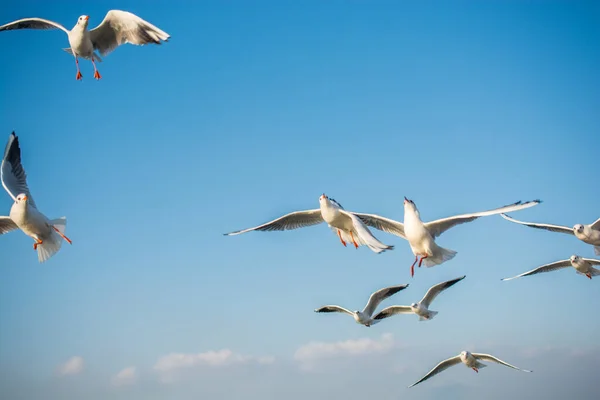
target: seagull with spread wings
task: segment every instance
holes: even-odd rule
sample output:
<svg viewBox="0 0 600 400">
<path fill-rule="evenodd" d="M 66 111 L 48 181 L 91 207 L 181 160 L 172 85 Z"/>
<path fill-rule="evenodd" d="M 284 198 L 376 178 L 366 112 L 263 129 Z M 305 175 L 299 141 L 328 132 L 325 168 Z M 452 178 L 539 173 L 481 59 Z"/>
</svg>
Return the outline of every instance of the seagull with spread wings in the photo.
<svg viewBox="0 0 600 400">
<path fill-rule="evenodd" d="M 524 203 L 520 201 L 506 206 L 491 210 L 459 215 L 424 223 L 421 219 L 419 211 L 414 202 L 404 197 L 404 223 L 373 214 L 355 213 L 366 225 L 401 237 L 407 240 L 416 259 L 411 266 L 411 276 L 414 276 L 414 267 L 418 260 L 420 268 L 423 262 L 427 268 L 437 265 L 454 258 L 456 251 L 440 247 L 435 243 L 435 238 L 454 226 L 475 220 L 480 217 L 498 214 L 505 212 L 520 210 L 540 204 L 542 200 L 535 200 Z"/>
<path fill-rule="evenodd" d="M 44 262 L 56 253 L 60 249 L 63 239 L 72 244 L 71 240 L 65 236 L 66 217 L 50 220 L 39 211 L 27 185 L 25 171 L 21 163 L 21 153 L 18 138 L 13 132 L 10 136 L 7 144 L 0 168 L 0 177 L 3 186 L 14 201 L 9 216 L 0 216 L 0 234 L 8 233 L 13 230 L 20 229 L 27 235 L 34 239 L 33 249 L 37 250 L 39 263 Z"/>
<path fill-rule="evenodd" d="M 322 193 L 319 199 L 320 208 L 309 210 L 292 212 L 274 220 L 258 226 L 225 234 L 226 236 L 237 235 L 251 231 L 282 231 L 306 227 L 326 222 L 331 229 L 336 232 L 341 242 L 345 247 L 350 240 L 354 244 L 355 248 L 365 245 L 375 252 L 380 253 L 388 250 L 392 250 L 394 246 L 385 245 L 376 238 L 359 218 L 354 213 L 346 211 L 338 202 Z"/>
<path fill-rule="evenodd" d="M 336 312 L 349 314 L 355 319 L 356 323 L 364 325 L 368 327 L 377 323 L 381 320 L 375 320 L 372 316 L 375 310 L 383 300 L 408 287 L 408 283 L 403 285 L 394 286 L 381 289 L 373 293 L 370 297 L 366 305 L 362 311 L 355 311 L 353 312 L 337 305 L 329 305 L 321 307 L 313 311 L 320 313 L 327 313 Z"/>
<path fill-rule="evenodd" d="M 557 261 L 552 263 L 541 266 L 532 270 L 510 278 L 503 278 L 502 281 L 512 280 L 521 277 L 547 272 L 553 271 L 570 267 L 572 266 L 575 270 L 577 274 L 585 275 L 587 277 L 591 280 L 592 276 L 596 276 L 600 275 L 600 269 L 594 268 L 593 265 L 600 265 L 600 260 L 584 258 L 577 255 L 572 255 L 569 259 Z"/>
<path fill-rule="evenodd" d="M 76 79 L 80 80 L 82 76 L 79 67 L 78 58 L 80 57 L 91 60 L 94 68 L 94 78 L 98 80 L 102 77 L 97 69 L 95 61 L 103 62 L 96 50 L 104 57 L 121 45 L 127 43 L 138 45 L 143 45 L 151 43 L 158 44 L 169 39 L 170 35 L 150 23 L 127 11 L 115 10 L 109 10 L 103 21 L 94 29 L 88 31 L 88 24 L 89 16 L 85 15 L 80 16 L 76 24 L 70 31 L 60 24 L 52 21 L 40 18 L 26 18 L 14 21 L 0 26 L 0 31 L 23 29 L 60 29 L 66 33 L 71 47 L 62 49 L 75 57 L 77 69 Z"/>
<path fill-rule="evenodd" d="M 522 369 L 507 363 L 489 354 L 477 353 L 471 353 L 468 351 L 463 351 L 458 355 L 441 362 L 422 378 L 420 380 L 409 386 L 409 388 L 414 386 L 436 375 L 452 366 L 462 363 L 476 372 L 480 369 L 485 368 L 487 365 L 480 362 L 480 360 L 493 362 L 518 370 L 525 372 L 533 372 L 531 371 Z"/>
<path fill-rule="evenodd" d="M 418 321 L 429 320 L 439 313 L 429 309 L 431 302 L 443 291 L 465 278 L 467 276 L 464 276 L 434 285 L 430 288 L 422 299 L 417 303 L 413 303 L 409 306 L 400 306 L 396 305 L 385 308 L 372 318 L 378 321 L 392 316 L 398 314 L 415 314 L 420 317 Z"/>
<path fill-rule="evenodd" d="M 539 223 L 525 222 L 516 220 L 503 213 L 500 215 L 505 219 L 512 222 L 534 228 L 573 235 L 580 240 L 587 244 L 593 245 L 595 254 L 600 256 L 600 218 L 593 223 L 588 225 L 584 224 L 577 224 L 570 228 L 566 226 L 555 225 Z"/>
</svg>

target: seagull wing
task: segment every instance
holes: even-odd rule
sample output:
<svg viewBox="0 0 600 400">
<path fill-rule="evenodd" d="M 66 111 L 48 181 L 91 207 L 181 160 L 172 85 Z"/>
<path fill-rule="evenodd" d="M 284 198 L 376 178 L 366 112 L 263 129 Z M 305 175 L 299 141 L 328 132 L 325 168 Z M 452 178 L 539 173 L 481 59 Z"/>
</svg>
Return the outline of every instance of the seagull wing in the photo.
<svg viewBox="0 0 600 400">
<path fill-rule="evenodd" d="M 351 219 L 354 231 L 358 237 L 357 240 L 360 245 L 365 245 L 378 254 L 383 252 L 387 250 L 393 250 L 394 246 L 392 245 L 386 245 L 376 238 L 361 219 L 353 213 L 340 209 L 339 213 Z"/>
<path fill-rule="evenodd" d="M 36 207 L 35 203 L 27 185 L 26 178 L 26 174 L 21 163 L 21 150 L 20 150 L 18 137 L 17 137 L 14 132 L 10 135 L 0 167 L 0 178 L 3 186 L 10 196 L 15 202 L 17 196 L 22 193 L 26 194 L 28 198 L 28 202 L 30 206 Z"/>
<path fill-rule="evenodd" d="M 594 223 L 590 225 L 591 228 L 595 230 L 600 230 L 600 217 L 599 219 L 594 222 Z"/>
<path fill-rule="evenodd" d="M 104 19 L 97 27 L 90 31 L 90 37 L 95 49 L 99 50 L 103 56 L 111 52 L 119 46 L 126 43 L 138 45 L 143 45 L 152 43 L 161 45 L 161 41 L 168 41 L 170 35 L 148 22 L 129 12 L 117 10 L 109 10 Z"/>
<path fill-rule="evenodd" d="M 251 231 L 279 231 L 290 230 L 315 225 L 324 222 L 323 218 L 322 218 L 320 209 L 310 210 L 293 212 L 259 226 L 224 234 L 225 235 L 236 235 Z"/>
<path fill-rule="evenodd" d="M 62 26 L 62 25 L 52 21 L 40 18 L 26 18 L 17 20 L 4 25 L 0 26 L 0 31 L 22 29 L 60 29 L 68 34 L 69 32 L 66 28 Z"/>
<path fill-rule="evenodd" d="M 412 314 L 414 313 L 411 307 L 409 306 L 402 306 L 394 305 L 396 306 L 391 306 L 386 308 L 381 311 L 376 315 L 372 318 L 375 320 L 381 320 L 392 316 L 398 314 Z"/>
<path fill-rule="evenodd" d="M 373 293 L 370 297 L 363 311 L 366 315 L 372 316 L 375 310 L 381 302 L 389 297 L 402 290 L 408 287 L 410 284 L 404 284 L 402 285 L 394 286 L 381 289 Z"/>
<path fill-rule="evenodd" d="M 600 260 L 584 258 L 581 259 L 593 265 L 600 265 Z"/>
<path fill-rule="evenodd" d="M 390 219 L 376 215 L 372 214 L 354 213 L 353 214 L 360 218 L 364 224 L 368 226 L 406 239 L 404 231 L 404 224 L 400 222 Z"/>
<path fill-rule="evenodd" d="M 535 223 L 519 221 L 512 218 L 504 214 L 500 215 L 505 219 L 515 223 L 520 224 L 534 228 L 547 230 L 555 232 L 564 233 L 574 235 L 573 229 L 565 226 L 561 226 L 548 224 Z"/>
<path fill-rule="evenodd" d="M 501 280 L 505 281 L 515 279 L 521 277 L 532 275 L 540 273 L 549 272 L 568 267 L 572 266 L 570 260 L 567 259 L 544 265 L 527 272 L 521 274 L 510 278 L 504 278 Z"/>
<path fill-rule="evenodd" d="M 471 353 L 476 359 L 481 360 L 494 362 L 514 369 L 526 372 L 531 372 L 533 371 L 522 369 L 507 363 L 493 356 L 488 354 L 478 353 Z"/>
<path fill-rule="evenodd" d="M 433 221 L 424 224 L 430 233 L 434 238 L 439 236 L 444 232 L 457 225 L 470 222 L 480 217 L 498 214 L 506 212 L 521 210 L 527 208 L 533 207 L 541 202 L 540 200 L 536 200 L 523 203 L 520 201 L 515 203 L 491 210 L 480 212 L 459 215 Z"/>
<path fill-rule="evenodd" d="M 441 362 L 437 365 L 428 373 L 422 378 L 420 380 L 409 386 L 409 388 L 414 386 L 436 375 L 450 367 L 455 365 L 461 363 L 460 355 L 450 358 Z"/>
<path fill-rule="evenodd" d="M 342 307 L 335 305 L 327 305 L 325 306 L 324 306 L 314 310 L 315 312 L 320 313 L 329 313 L 334 312 L 345 313 L 353 316 L 355 314 L 354 313 Z"/>
<path fill-rule="evenodd" d="M 429 307 L 431 302 L 444 290 L 452 286 L 466 277 L 466 274 L 465 276 L 437 284 L 431 287 L 427 292 L 420 302 L 422 304 L 426 306 L 424 307 Z"/>
<path fill-rule="evenodd" d="M 3 234 L 7 233 L 14 230 L 18 229 L 18 226 L 7 216 L 0 216 L 0 235 Z"/>
</svg>

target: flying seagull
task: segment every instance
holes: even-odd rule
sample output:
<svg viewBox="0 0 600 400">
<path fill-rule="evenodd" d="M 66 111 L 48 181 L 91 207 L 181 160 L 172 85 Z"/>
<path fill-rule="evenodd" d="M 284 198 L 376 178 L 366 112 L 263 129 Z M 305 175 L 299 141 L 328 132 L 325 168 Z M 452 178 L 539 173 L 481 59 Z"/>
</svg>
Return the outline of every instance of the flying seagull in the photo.
<svg viewBox="0 0 600 400">
<path fill-rule="evenodd" d="M 80 16 L 77 22 L 71 31 L 60 24 L 52 21 L 40 18 L 25 18 L 11 22 L 0 27 L 0 31 L 20 29 L 60 29 L 66 33 L 71 47 L 64 50 L 75 57 L 77 69 L 76 79 L 80 80 L 82 75 L 79 68 L 78 57 L 91 60 L 94 68 L 94 78 L 98 80 L 102 78 L 96 67 L 95 61 L 103 61 L 95 51 L 99 51 L 102 56 L 106 56 L 120 45 L 127 43 L 138 45 L 143 45 L 151 43 L 159 44 L 163 41 L 167 41 L 171 36 L 150 23 L 127 11 L 109 10 L 103 21 L 94 29 L 88 30 L 88 24 L 89 16 L 85 15 Z"/>
<path fill-rule="evenodd" d="M 569 234 L 573 235 L 583 242 L 594 246 L 594 251 L 596 255 L 600 255 L 600 218 L 593 223 L 588 225 L 580 224 L 576 224 L 571 228 L 564 226 L 518 221 L 503 213 L 501 216 L 505 219 L 515 223 L 520 224 L 534 228 Z"/>
<path fill-rule="evenodd" d="M 414 386 L 436 375 L 450 367 L 462 362 L 466 366 L 472 369 L 476 372 L 481 369 L 487 366 L 487 365 L 480 362 L 479 360 L 495 362 L 511 368 L 525 372 L 531 372 L 533 371 L 521 369 L 505 362 L 489 354 L 477 353 L 471 353 L 467 351 L 463 351 L 458 355 L 441 362 L 422 378 L 415 383 L 409 386 L 409 388 Z"/>
<path fill-rule="evenodd" d="M 409 306 L 398 306 L 396 305 L 388 307 L 379 312 L 373 319 L 378 321 L 389 317 L 396 314 L 415 314 L 419 316 L 419 321 L 432 319 L 439 312 L 430 310 L 428 308 L 433 300 L 443 291 L 465 278 L 466 276 L 461 277 L 434 285 L 430 288 L 422 299 L 417 303 L 413 303 Z"/>
<path fill-rule="evenodd" d="M 541 199 L 524 203 L 520 201 L 506 206 L 491 210 L 454 216 L 424 223 L 421 219 L 419 211 L 413 201 L 404 197 L 404 223 L 373 214 L 354 213 L 368 226 L 396 235 L 408 240 L 415 259 L 411 267 L 411 276 L 414 276 L 414 267 L 418 260 L 420 268 L 423 261 L 426 267 L 431 267 L 452 259 L 455 255 L 456 251 L 439 247 L 434 239 L 447 230 L 457 225 L 472 221 L 480 217 L 498 214 L 504 212 L 520 210 L 531 207 L 541 203 Z"/>
<path fill-rule="evenodd" d="M 33 249 L 37 251 L 40 264 L 47 260 L 60 249 L 63 239 L 71 244 L 71 240 L 65 236 L 66 217 L 50 220 L 38 210 L 26 182 L 26 174 L 21 163 L 21 153 L 18 138 L 13 132 L 9 137 L 0 169 L 0 174 L 2 185 L 14 201 L 9 216 L 0 216 L 0 235 L 20 228 L 27 235 L 34 239 Z"/>
<path fill-rule="evenodd" d="M 394 286 L 381 289 L 371 294 L 368 302 L 362 311 L 350 311 L 342 307 L 335 305 L 329 305 L 313 310 L 318 313 L 326 313 L 337 312 L 349 314 L 354 318 L 357 323 L 369 327 L 374 324 L 380 322 L 380 320 L 376 320 L 372 317 L 373 313 L 380 303 L 384 300 L 409 286 L 407 283 L 403 285 Z"/>
<path fill-rule="evenodd" d="M 596 276 L 600 275 L 600 269 L 593 268 L 593 265 L 600 265 L 600 260 L 583 258 L 577 255 L 572 255 L 569 259 L 557 261 L 552 263 L 541 266 L 532 270 L 510 278 L 505 278 L 501 281 L 506 281 L 525 276 L 558 270 L 572 266 L 576 271 L 577 274 L 585 275 L 587 277 L 591 280 L 592 276 Z"/>
<path fill-rule="evenodd" d="M 380 253 L 386 250 L 392 250 L 394 246 L 389 246 L 384 244 L 374 237 L 370 231 L 361 220 L 353 213 L 346 211 L 338 202 L 322 193 L 319 199 L 320 208 L 309 210 L 293 212 L 259 226 L 229 233 L 223 234 L 229 236 L 236 235 L 251 231 L 279 231 L 295 229 L 314 225 L 326 222 L 331 229 L 336 232 L 342 243 L 345 247 L 350 240 L 357 249 L 361 245 L 365 245 L 375 252 Z"/>
</svg>

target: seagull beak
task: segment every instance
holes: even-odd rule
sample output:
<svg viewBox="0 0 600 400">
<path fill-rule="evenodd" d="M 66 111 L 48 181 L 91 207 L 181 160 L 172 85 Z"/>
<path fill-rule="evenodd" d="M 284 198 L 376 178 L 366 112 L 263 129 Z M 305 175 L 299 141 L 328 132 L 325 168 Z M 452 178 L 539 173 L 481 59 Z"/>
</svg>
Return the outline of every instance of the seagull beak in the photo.
<svg viewBox="0 0 600 400">
<path fill-rule="evenodd" d="M 84 19 L 86 21 L 90 20 L 89 19 L 89 16 L 85 16 Z"/>
<path fill-rule="evenodd" d="M 23 201 L 27 201 L 28 197 L 26 196 L 25 195 L 22 199 Z"/>
<path fill-rule="evenodd" d="M 405 195 L 404 197 L 404 201 L 405 203 L 409 201 L 406 197 Z"/>
</svg>

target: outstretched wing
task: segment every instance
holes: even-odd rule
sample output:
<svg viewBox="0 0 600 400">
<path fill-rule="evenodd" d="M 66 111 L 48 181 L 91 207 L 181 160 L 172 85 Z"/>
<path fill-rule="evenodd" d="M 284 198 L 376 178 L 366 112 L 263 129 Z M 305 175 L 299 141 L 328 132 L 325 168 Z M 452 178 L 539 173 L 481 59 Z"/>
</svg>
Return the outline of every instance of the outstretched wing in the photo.
<svg viewBox="0 0 600 400">
<path fill-rule="evenodd" d="M 429 307 L 432 301 L 444 290 L 452 286 L 466 277 L 466 274 L 465 276 L 437 284 L 431 287 L 427 292 L 420 302 L 422 304 L 426 306 L 424 307 Z"/>
<path fill-rule="evenodd" d="M 352 312 L 342 307 L 335 305 L 328 305 L 314 310 L 315 312 L 320 313 L 329 313 L 334 312 L 345 313 L 350 315 L 354 315 Z"/>
<path fill-rule="evenodd" d="M 16 201 L 17 196 L 22 193 L 26 195 L 30 206 L 36 207 L 35 203 L 27 185 L 26 174 L 21 162 L 21 150 L 20 150 L 18 137 L 12 132 L 7 143 L 3 159 L 0 168 L 0 180 L 2 181 L 2 185 L 14 201 Z"/>
<path fill-rule="evenodd" d="M 444 232 L 457 225 L 472 221 L 480 217 L 498 214 L 506 212 L 516 211 L 535 206 L 541 202 L 540 199 L 523 203 L 521 201 L 505 206 L 491 210 L 480 212 L 458 215 L 425 223 L 425 226 L 430 233 L 434 238 L 439 236 Z"/>
<path fill-rule="evenodd" d="M 567 259 L 544 265 L 527 272 L 521 274 L 510 278 L 504 278 L 500 280 L 505 281 L 515 279 L 520 277 L 532 275 L 540 273 L 549 272 L 565 268 L 571 266 L 571 262 Z"/>
<path fill-rule="evenodd" d="M 384 300 L 398 292 L 408 287 L 410 284 L 404 284 L 402 285 L 394 286 L 381 289 L 373 293 L 370 297 L 367 304 L 363 310 L 363 312 L 370 316 L 371 316 L 379 304 Z"/>
<path fill-rule="evenodd" d="M 420 380 L 409 386 L 409 388 L 414 386 L 436 375 L 450 367 L 455 365 L 461 363 L 460 356 L 456 356 L 451 358 L 450 358 L 441 362 L 437 365 L 428 373 L 422 378 Z"/>
<path fill-rule="evenodd" d="M 225 235 L 236 235 L 251 231 L 279 231 L 290 230 L 315 225 L 324 222 L 323 218 L 322 218 L 320 209 L 310 210 L 293 212 L 259 226 L 224 234 Z"/>
<path fill-rule="evenodd" d="M 595 230 L 600 230 L 600 218 L 594 222 L 590 227 Z"/>
<path fill-rule="evenodd" d="M 481 360 L 494 362 L 514 369 L 526 372 L 531 372 L 533 371 L 522 369 L 507 363 L 493 356 L 488 354 L 478 353 L 471 353 L 476 359 Z"/>
<path fill-rule="evenodd" d="M 414 313 L 411 307 L 409 306 L 402 306 L 394 305 L 396 306 L 391 306 L 384 309 L 372 318 L 375 320 L 381 320 L 392 316 L 398 314 L 412 314 Z"/>
<path fill-rule="evenodd" d="M 353 214 L 360 218 L 364 224 L 368 226 L 406 239 L 404 231 L 404 224 L 400 222 L 380 216 L 372 214 L 357 213 L 353 212 Z"/>
<path fill-rule="evenodd" d="M 60 29 L 68 34 L 69 32 L 66 28 L 62 26 L 62 25 L 52 21 L 40 18 L 25 18 L 23 19 L 17 20 L 4 25 L 0 26 L 0 31 L 10 30 L 25 29 Z"/>
<path fill-rule="evenodd" d="M 548 224 L 535 223 L 519 221 L 512 218 L 505 214 L 500 214 L 503 218 L 512 222 L 523 225 L 538 229 L 542 229 L 551 231 L 556 232 L 574 235 L 573 229 L 565 226 L 561 226 Z"/>
<path fill-rule="evenodd" d="M 0 216 L 0 235 L 3 234 L 7 233 L 14 230 L 18 229 L 18 226 L 7 216 Z"/>
<path fill-rule="evenodd" d="M 158 28 L 152 24 L 129 12 L 117 10 L 109 10 L 103 21 L 95 28 L 90 31 L 90 37 L 95 49 L 99 50 L 102 55 L 106 55 L 122 44 L 129 43 L 137 45 L 143 45 L 152 43 L 161 45 L 161 41 L 168 41 L 170 35 Z"/>
</svg>

